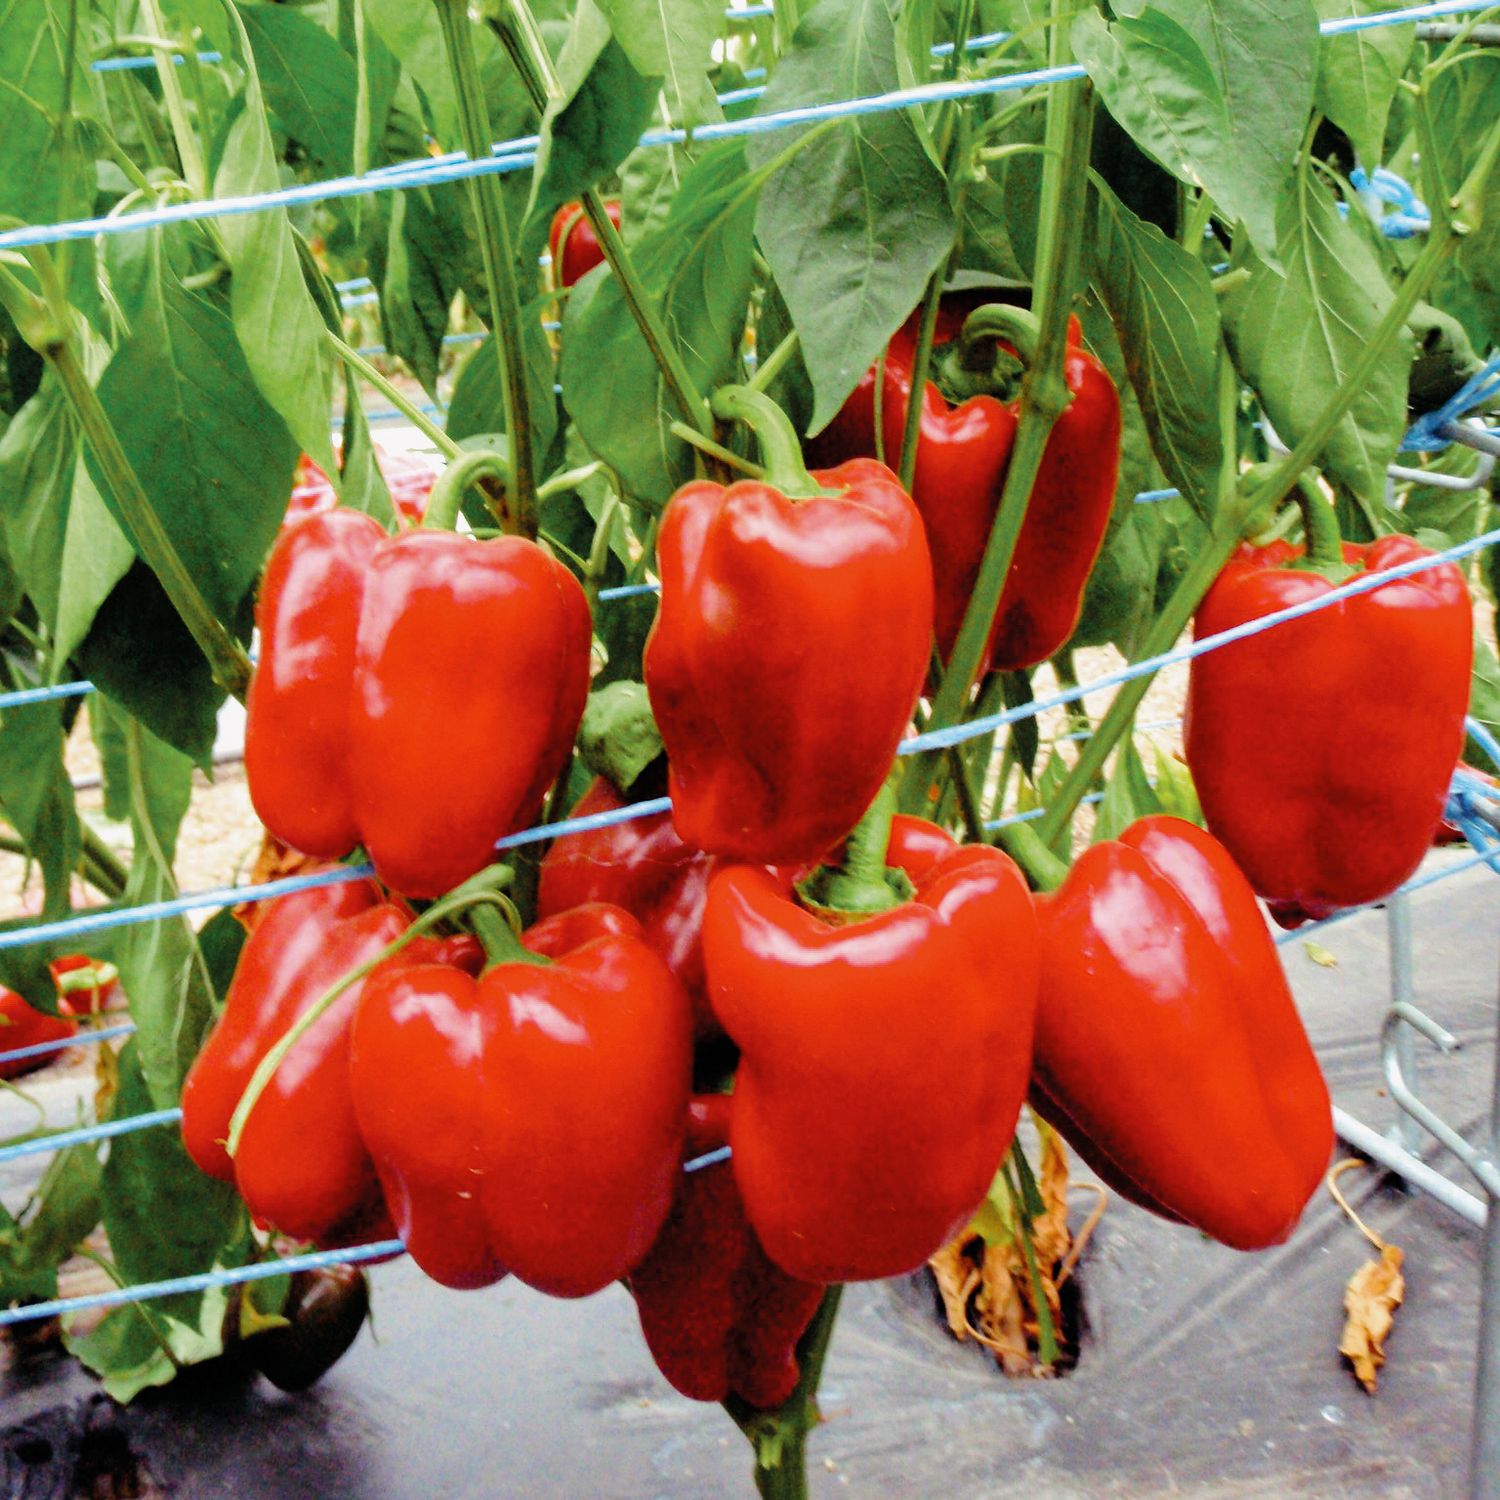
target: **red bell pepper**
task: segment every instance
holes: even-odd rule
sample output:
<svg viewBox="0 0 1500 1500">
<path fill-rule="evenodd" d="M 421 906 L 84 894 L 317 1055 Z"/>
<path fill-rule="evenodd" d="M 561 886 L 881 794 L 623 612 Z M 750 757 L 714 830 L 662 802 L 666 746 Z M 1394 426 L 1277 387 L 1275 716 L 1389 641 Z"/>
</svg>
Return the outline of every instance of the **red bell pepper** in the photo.
<svg viewBox="0 0 1500 1500">
<path fill-rule="evenodd" d="M 421 530 L 388 539 L 375 522 L 356 512 L 335 509 L 286 529 L 273 550 L 258 605 L 262 655 L 249 693 L 246 770 L 255 807 L 270 832 L 305 853 L 334 858 L 363 842 L 382 880 L 405 895 L 437 897 L 487 864 L 497 839 L 535 819 L 546 790 L 569 754 L 587 696 L 592 628 L 582 588 L 568 571 L 535 544 L 512 536 L 482 543 L 442 530 Z"/>
<path fill-rule="evenodd" d="M 1230 851 L 1256 891 L 1286 924 L 1384 898 L 1413 873 L 1430 845 L 1464 741 L 1472 662 L 1473 605 L 1460 569 L 1446 563 L 1208 653 L 1191 664 L 1184 746 L 1208 826 Z M 1303 548 L 1279 541 L 1265 548 L 1243 547 L 1220 574 L 1196 614 L 1195 635 L 1209 636 L 1331 591 L 1334 579 L 1295 564 Z M 1343 557 L 1354 570 L 1374 573 L 1431 554 L 1409 537 L 1389 536 L 1369 545 L 1344 545 Z"/>
<path fill-rule="evenodd" d="M 184 1084 L 182 1132 L 187 1151 L 203 1172 L 235 1184 L 255 1218 L 291 1237 L 327 1245 L 347 1244 L 388 1233 L 388 1222 L 372 1162 L 356 1129 L 348 1079 L 349 1028 L 364 982 L 354 984 L 298 1041 L 247 1116 L 236 1156 L 231 1160 L 225 1146 L 233 1113 L 258 1064 L 304 1010 L 353 969 L 371 958 L 410 926 L 411 913 L 383 899 L 372 881 L 360 881 L 303 890 L 274 900 L 245 943 L 220 1019 L 192 1067 Z M 426 961 L 464 962 L 477 969 L 478 950 L 472 939 L 417 939 L 387 964 L 397 970 Z"/>
<path fill-rule="evenodd" d="M 98 1015 L 113 1007 L 113 1003 L 119 996 L 119 976 L 115 965 L 80 954 L 62 956 L 48 964 L 58 996 L 59 1009 L 66 1015 L 75 1016 Z"/>
<path fill-rule="evenodd" d="M 546 919 L 586 903 L 605 902 L 624 908 L 640 922 L 644 938 L 680 980 L 692 1001 L 699 1035 L 718 1029 L 706 999 L 701 940 L 703 909 L 714 858 L 683 843 L 674 830 L 670 814 L 664 813 L 558 838 L 542 862 L 537 900 L 537 917 Z M 594 780 L 570 815 L 580 817 L 625 807 L 625 798 L 603 777 Z"/>
<path fill-rule="evenodd" d="M 558 209 L 549 230 L 549 250 L 552 257 L 552 278 L 555 286 L 571 287 L 589 271 L 604 261 L 605 257 L 595 230 L 584 214 L 582 204 L 575 200 Z M 605 210 L 617 230 L 623 218 L 620 200 L 605 200 Z"/>
<path fill-rule="evenodd" d="M 817 1312 L 825 1288 L 787 1275 L 766 1258 L 746 1215 L 727 1160 L 682 1175 L 669 1217 L 648 1256 L 632 1272 L 628 1284 L 636 1300 L 645 1339 L 659 1370 L 680 1393 L 699 1401 L 722 1401 L 732 1393 L 755 1409 L 772 1409 L 790 1398 L 799 1378 L 796 1345 Z M 690 1107 L 685 1154 L 690 1160 L 726 1145 L 733 1101 L 726 1095 L 695 1097 Z"/>
<path fill-rule="evenodd" d="M 1121 444 L 1119 395 L 1101 363 L 1081 348 L 1077 319 L 1070 321 L 1064 377 L 1072 398 L 1048 438 L 990 636 L 987 665 L 994 670 L 1015 670 L 1044 661 L 1064 646 L 1078 623 L 1086 581 L 1103 544 L 1115 496 Z M 945 660 L 958 634 L 1003 489 L 1018 422 L 1019 402 L 981 393 L 953 405 L 931 380 L 924 385 L 912 493 L 926 528 L 936 587 L 935 629 Z M 885 460 L 894 465 L 900 456 L 911 395 L 919 319 L 916 313 L 889 343 L 884 363 L 880 430 Z M 875 389 L 878 362 L 866 375 L 827 428 L 809 446 L 816 462 L 828 463 L 876 454 Z M 972 292 L 943 298 L 934 343 L 939 349 L 957 338 L 977 299 Z"/>
<path fill-rule="evenodd" d="M 770 1258 L 789 1274 L 814 1283 L 874 1279 L 911 1271 L 962 1228 L 983 1199 L 1011 1140 L 1027 1084 L 1037 984 L 1036 922 L 1025 880 L 1006 854 L 981 845 L 934 850 L 935 831 L 917 826 L 908 842 L 900 819 L 888 847 L 877 820 L 861 828 L 914 882 L 910 901 L 853 920 L 803 908 L 771 872 L 744 866 L 727 867 L 711 879 L 703 933 L 710 997 L 725 1029 L 742 1050 L 731 1135 L 734 1171 L 749 1219 Z"/>
<path fill-rule="evenodd" d="M 623 1276 L 645 1256 L 667 1215 L 678 1175 L 692 1063 L 691 1009 L 681 986 L 640 937 L 639 924 L 623 911 L 598 904 L 530 928 L 523 940 L 533 952 L 557 952 L 555 964 L 520 956 L 494 965 L 478 981 L 451 966 L 427 965 L 375 977 L 367 987 L 354 1021 L 349 1075 L 359 1127 L 377 1166 L 394 1219 L 411 1255 L 430 1277 L 455 1288 L 483 1287 L 509 1272 L 555 1296 L 585 1297 Z"/>
<path fill-rule="evenodd" d="M 1210 835 L 1183 820 L 1154 815 L 1082 853 L 1056 893 L 1037 897 L 1042 959 L 1031 1101 L 1106 1182 L 1140 1205 L 1241 1250 L 1261 1249 L 1286 1240 L 1327 1167 L 1333 1143 L 1330 1098 L 1252 891 L 1226 851 Z"/>
<path fill-rule="evenodd" d="M 689 483 L 672 496 L 657 537 L 662 603 L 644 652 L 644 680 L 669 758 L 673 823 L 684 842 L 709 851 L 765 862 L 815 859 L 847 833 L 879 791 L 926 678 L 931 636 L 931 572 L 919 515 L 892 473 L 865 459 L 809 476 L 802 466 L 790 424 L 765 397 L 718 392 L 715 409 L 754 420 L 766 462 L 766 482 Z"/>
<path fill-rule="evenodd" d="M 21 995 L 0 986 L 0 1055 L 33 1046 L 69 1039 L 78 1032 L 77 1022 L 70 1016 L 52 1016 L 33 1008 Z M 58 1053 L 50 1052 L 29 1057 L 0 1060 L 0 1079 L 10 1080 L 47 1066 L 57 1059 Z"/>
</svg>

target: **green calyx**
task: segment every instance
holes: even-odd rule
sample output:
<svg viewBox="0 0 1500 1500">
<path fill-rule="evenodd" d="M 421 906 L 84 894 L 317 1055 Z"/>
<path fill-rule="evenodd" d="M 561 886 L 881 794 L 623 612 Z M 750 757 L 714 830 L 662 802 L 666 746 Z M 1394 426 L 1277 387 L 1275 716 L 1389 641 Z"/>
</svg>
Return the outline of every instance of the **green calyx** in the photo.
<svg viewBox="0 0 1500 1500">
<path fill-rule="evenodd" d="M 1311 476 L 1302 474 L 1289 495 L 1301 517 L 1304 535 L 1304 555 L 1289 561 L 1283 566 L 1290 570 L 1315 573 L 1335 583 L 1344 582 L 1361 570 L 1344 560 L 1342 538 L 1333 506 Z M 1258 513 L 1249 523 L 1253 543 L 1285 535 L 1286 518 L 1272 519 L 1267 513 Z M 1261 464 L 1252 469 L 1246 479 L 1253 484 L 1261 470 L 1272 471 L 1274 464 Z"/>
<path fill-rule="evenodd" d="M 958 338 L 949 343 L 934 359 L 932 378 L 946 399 L 956 405 L 976 395 L 988 395 L 1007 401 L 1017 396 L 1021 377 L 1035 357 L 1040 330 L 1035 316 L 1029 309 L 994 302 L 982 306 L 969 315 Z"/>
<path fill-rule="evenodd" d="M 722 421 L 741 421 L 754 432 L 760 451 L 764 475 L 763 482 L 792 500 L 836 497 L 842 492 L 822 487 L 808 471 L 802 458 L 800 441 L 791 422 L 770 397 L 747 386 L 731 385 L 716 390 L 711 402 L 712 414 Z"/>
<path fill-rule="evenodd" d="M 884 786 L 847 840 L 841 865 L 822 865 L 796 886 L 801 902 L 817 914 L 836 919 L 867 916 L 897 907 L 912 899 L 915 890 L 906 872 L 888 867 L 884 861 L 897 800 L 893 788 Z"/>
</svg>

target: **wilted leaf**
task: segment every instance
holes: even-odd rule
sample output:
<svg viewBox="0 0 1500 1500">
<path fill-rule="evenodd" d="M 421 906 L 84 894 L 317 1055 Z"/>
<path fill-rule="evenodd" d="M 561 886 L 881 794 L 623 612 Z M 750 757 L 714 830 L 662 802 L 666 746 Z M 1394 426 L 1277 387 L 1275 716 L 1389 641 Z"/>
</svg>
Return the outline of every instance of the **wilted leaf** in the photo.
<svg viewBox="0 0 1500 1500">
<path fill-rule="evenodd" d="M 1344 1301 L 1347 1317 L 1338 1351 L 1350 1361 L 1355 1375 L 1369 1394 L 1374 1394 L 1377 1383 L 1377 1371 L 1385 1362 L 1384 1343 L 1392 1328 L 1395 1310 L 1404 1298 L 1403 1253 L 1399 1247 L 1386 1244 L 1378 1260 L 1369 1261 L 1351 1277 L 1346 1287 Z"/>
<path fill-rule="evenodd" d="M 933 1272 L 942 1301 L 950 1330 L 957 1340 L 962 1341 L 968 1336 L 967 1302 L 979 1283 L 980 1271 L 965 1251 L 969 1236 L 966 1232 L 931 1256 L 928 1263 Z"/>
</svg>

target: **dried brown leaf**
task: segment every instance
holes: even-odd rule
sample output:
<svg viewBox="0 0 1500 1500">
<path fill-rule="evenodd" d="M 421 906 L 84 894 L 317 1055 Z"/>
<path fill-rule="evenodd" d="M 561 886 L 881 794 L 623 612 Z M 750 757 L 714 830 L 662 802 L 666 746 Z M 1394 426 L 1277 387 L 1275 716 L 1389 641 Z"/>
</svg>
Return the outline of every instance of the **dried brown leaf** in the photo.
<svg viewBox="0 0 1500 1500">
<path fill-rule="evenodd" d="M 975 1302 L 976 1325 L 970 1328 L 975 1337 L 995 1353 L 1007 1375 L 1018 1376 L 1032 1374 L 1033 1361 L 1025 1330 L 1026 1306 L 1022 1289 L 1028 1278 L 1018 1250 L 1012 1245 L 998 1244 L 986 1247 L 981 1282 Z"/>
<path fill-rule="evenodd" d="M 1384 1343 L 1392 1328 L 1395 1311 L 1404 1298 L 1403 1253 L 1399 1247 L 1386 1243 L 1378 1260 L 1367 1261 L 1350 1279 L 1345 1289 L 1344 1304 L 1347 1316 L 1338 1352 L 1350 1361 L 1354 1373 L 1369 1394 L 1374 1394 L 1377 1383 L 1377 1371 L 1385 1362 Z"/>
<path fill-rule="evenodd" d="M 966 1251 L 971 1242 L 979 1243 L 966 1230 L 930 1258 L 928 1263 L 933 1272 L 943 1304 L 949 1328 L 957 1340 L 962 1341 L 969 1335 L 967 1308 L 969 1299 L 980 1282 L 980 1269 Z"/>
<path fill-rule="evenodd" d="M 264 834 L 250 874 L 250 884 L 260 884 L 309 872 L 325 865 L 326 861 L 302 853 L 283 843 L 268 831 Z M 233 908 L 233 915 L 247 931 L 253 931 L 260 917 L 264 915 L 269 904 L 264 902 L 245 902 Z"/>
</svg>

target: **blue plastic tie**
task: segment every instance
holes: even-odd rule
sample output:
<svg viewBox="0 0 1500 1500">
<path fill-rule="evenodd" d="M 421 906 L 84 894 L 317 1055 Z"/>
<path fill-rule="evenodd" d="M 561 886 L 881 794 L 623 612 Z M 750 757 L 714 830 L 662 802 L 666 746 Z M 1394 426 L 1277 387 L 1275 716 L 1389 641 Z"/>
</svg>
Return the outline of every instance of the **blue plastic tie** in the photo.
<svg viewBox="0 0 1500 1500">
<path fill-rule="evenodd" d="M 0 1064 L 4 1064 L 64 1051 L 73 1047 L 99 1043 L 134 1033 L 137 1028 L 132 1021 L 100 1029 L 80 1032 L 68 1037 L 0 1052 Z"/>
<path fill-rule="evenodd" d="M 1400 446 L 1402 452 L 1429 452 L 1444 449 L 1451 445 L 1452 439 L 1444 430 L 1450 423 L 1457 421 L 1477 406 L 1500 398 L 1500 353 L 1496 353 L 1443 405 L 1419 418 L 1408 430 Z"/>
<path fill-rule="evenodd" d="M 129 1134 L 145 1129 L 180 1122 L 182 1115 L 180 1108 L 171 1108 L 49 1134 L 0 1147 L 0 1162 Z"/>
<path fill-rule="evenodd" d="M 154 69 L 156 65 L 155 56 L 148 56 L 111 58 L 97 60 L 90 64 L 92 71 L 102 73 Z M 222 55 L 215 51 L 203 51 L 196 54 L 198 63 L 216 64 L 222 61 Z M 184 65 L 187 59 L 180 54 L 172 54 L 172 62 L 178 66 Z"/>
</svg>

